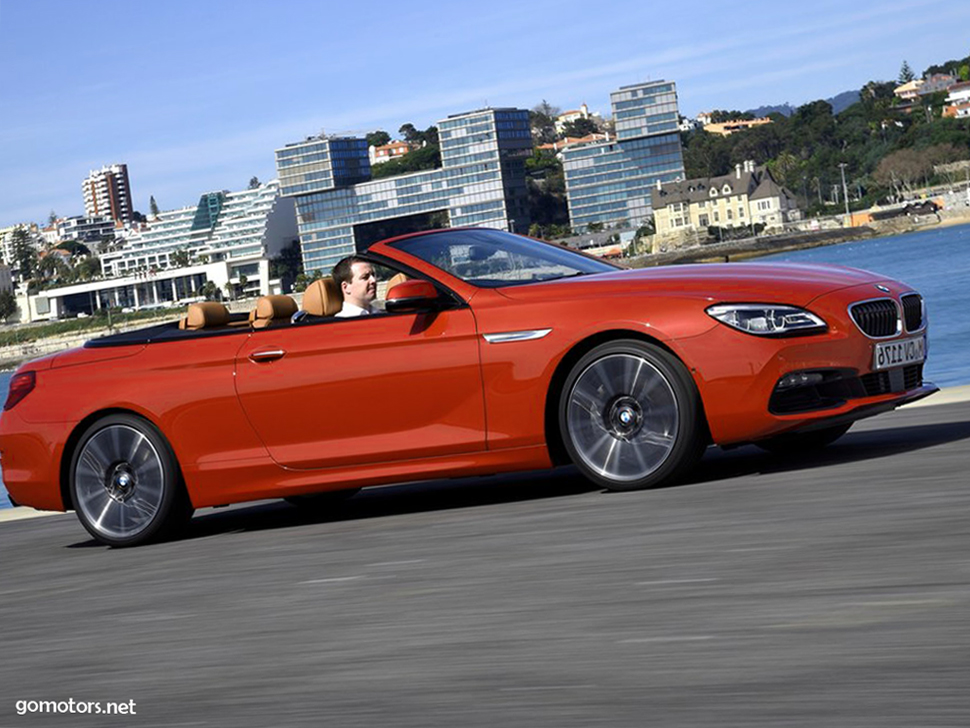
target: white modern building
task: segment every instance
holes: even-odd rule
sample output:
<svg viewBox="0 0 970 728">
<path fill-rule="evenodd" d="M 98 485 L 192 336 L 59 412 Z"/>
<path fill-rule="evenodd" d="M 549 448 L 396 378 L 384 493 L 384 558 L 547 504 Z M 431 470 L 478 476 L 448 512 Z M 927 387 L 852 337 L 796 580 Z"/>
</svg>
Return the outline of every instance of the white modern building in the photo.
<svg viewBox="0 0 970 728">
<path fill-rule="evenodd" d="M 208 281 L 222 291 L 228 282 L 234 284 L 242 295 L 277 293 L 278 283 L 270 280 L 269 261 L 299 238 L 293 201 L 279 196 L 279 183 L 274 180 L 255 189 L 238 192 L 213 192 L 202 195 L 197 205 L 160 213 L 144 230 L 130 233 L 121 246 L 101 256 L 103 279 L 43 290 L 36 298 L 44 300 L 29 308 L 51 318 L 88 314 L 108 306 L 137 309 L 180 305 L 198 298 Z"/>
<path fill-rule="evenodd" d="M 73 240 L 83 243 L 95 243 L 114 238 L 119 228 L 112 218 L 105 216 L 88 217 L 80 216 L 73 216 L 56 220 L 56 234 L 57 242 Z"/>
<path fill-rule="evenodd" d="M 251 261 L 262 257 L 271 258 L 298 237 L 294 201 L 280 196 L 279 181 L 273 180 L 256 188 L 235 192 L 222 191 L 203 194 L 196 205 L 159 213 L 158 217 L 149 222 L 146 229 L 129 234 L 120 249 L 101 257 L 104 276 L 116 276 L 158 271 L 172 267 L 177 261 L 176 253 L 185 252 L 194 263 L 228 261 L 236 268 L 248 266 Z"/>
</svg>

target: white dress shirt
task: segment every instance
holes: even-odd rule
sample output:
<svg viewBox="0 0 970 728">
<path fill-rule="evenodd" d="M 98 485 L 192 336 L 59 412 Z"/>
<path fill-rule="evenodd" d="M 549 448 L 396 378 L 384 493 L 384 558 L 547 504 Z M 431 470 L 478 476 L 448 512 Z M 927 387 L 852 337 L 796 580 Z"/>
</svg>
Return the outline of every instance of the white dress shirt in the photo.
<svg viewBox="0 0 970 728">
<path fill-rule="evenodd" d="M 354 304 L 344 300 L 341 310 L 333 315 L 336 317 L 353 317 L 369 315 L 373 314 L 375 311 L 362 308 Z"/>
</svg>

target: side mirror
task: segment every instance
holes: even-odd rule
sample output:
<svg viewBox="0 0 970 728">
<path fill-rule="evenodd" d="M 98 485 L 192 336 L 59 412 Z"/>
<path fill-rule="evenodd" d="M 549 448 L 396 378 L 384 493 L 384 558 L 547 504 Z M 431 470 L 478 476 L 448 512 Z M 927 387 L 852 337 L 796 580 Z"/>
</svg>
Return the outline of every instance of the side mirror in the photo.
<svg viewBox="0 0 970 728">
<path fill-rule="evenodd" d="M 429 311 L 439 309 L 439 295 L 433 284 L 425 280 L 412 279 L 397 284 L 388 291 L 385 303 L 385 311 L 390 312 Z"/>
</svg>

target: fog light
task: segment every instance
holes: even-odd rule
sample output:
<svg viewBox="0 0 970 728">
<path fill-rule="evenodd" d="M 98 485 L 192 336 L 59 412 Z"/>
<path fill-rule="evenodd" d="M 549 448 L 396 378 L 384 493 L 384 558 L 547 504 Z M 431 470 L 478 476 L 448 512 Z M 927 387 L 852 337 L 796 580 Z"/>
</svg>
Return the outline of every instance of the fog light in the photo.
<svg viewBox="0 0 970 728">
<path fill-rule="evenodd" d="M 780 379 L 776 386 L 777 390 L 787 389 L 795 387 L 816 385 L 822 382 L 824 378 L 822 374 L 817 372 L 794 372 L 786 375 Z"/>
</svg>

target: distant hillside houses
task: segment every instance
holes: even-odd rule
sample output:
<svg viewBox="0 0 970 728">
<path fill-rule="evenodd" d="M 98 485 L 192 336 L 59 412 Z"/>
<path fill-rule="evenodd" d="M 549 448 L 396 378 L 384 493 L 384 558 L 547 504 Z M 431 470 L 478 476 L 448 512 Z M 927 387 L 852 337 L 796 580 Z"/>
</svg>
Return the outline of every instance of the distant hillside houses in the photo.
<svg viewBox="0 0 970 728">
<path fill-rule="evenodd" d="M 598 126 L 602 123 L 602 119 L 599 114 L 590 112 L 587 104 L 583 103 L 578 109 L 565 111 L 561 113 L 555 118 L 554 123 L 555 129 L 558 135 L 564 135 L 566 130 L 566 125 L 581 119 L 589 119 L 594 121 Z"/>
<path fill-rule="evenodd" d="M 943 116 L 950 118 L 965 118 L 970 117 L 970 81 L 964 81 L 950 86 L 946 105 L 943 111 Z"/>
<path fill-rule="evenodd" d="M 387 144 L 378 146 L 370 146 L 368 149 L 369 160 L 371 165 L 381 164 L 404 156 L 410 152 L 420 147 L 419 144 L 402 141 L 393 141 Z"/>
<path fill-rule="evenodd" d="M 735 132 L 745 130 L 759 126 L 772 123 L 772 119 L 765 117 L 748 120 L 740 119 L 717 123 L 708 123 L 703 126 L 704 131 L 725 136 L 729 135 Z"/>
<path fill-rule="evenodd" d="M 910 111 L 920 97 L 943 91 L 952 92 L 955 87 L 963 85 L 957 77 L 947 74 L 933 74 L 926 78 L 914 79 L 895 88 L 893 94 L 904 103 L 898 109 L 904 111 Z"/>
<path fill-rule="evenodd" d="M 657 185 L 652 197 L 656 234 L 671 244 L 696 240 L 699 235 L 706 236 L 709 227 L 731 228 L 760 225 L 766 229 L 783 227 L 785 223 L 801 219 L 801 213 L 797 207 L 794 194 L 775 181 L 768 170 L 749 160 L 736 166 L 734 173 L 717 177 L 701 178 Z"/>
</svg>

